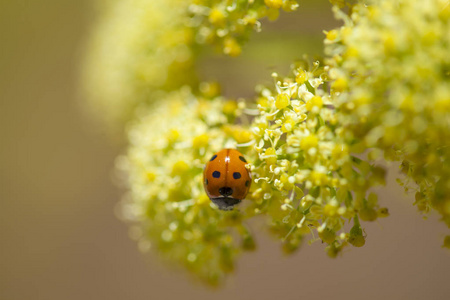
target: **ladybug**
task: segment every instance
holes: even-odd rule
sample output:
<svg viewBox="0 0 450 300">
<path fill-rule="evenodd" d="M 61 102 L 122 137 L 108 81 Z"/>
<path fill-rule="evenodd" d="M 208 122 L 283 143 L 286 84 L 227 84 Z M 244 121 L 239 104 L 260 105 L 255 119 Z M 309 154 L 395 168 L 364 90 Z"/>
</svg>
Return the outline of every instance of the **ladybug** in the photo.
<svg viewBox="0 0 450 300">
<path fill-rule="evenodd" d="M 203 183 L 205 191 L 212 202 L 217 205 L 220 210 L 232 210 L 233 206 L 241 202 L 246 196 L 250 188 L 251 182 L 251 175 L 248 169 L 246 168 L 247 162 L 243 155 L 238 151 L 234 149 L 223 149 L 212 156 L 211 158 L 204 168 L 203 177 Z"/>
</svg>

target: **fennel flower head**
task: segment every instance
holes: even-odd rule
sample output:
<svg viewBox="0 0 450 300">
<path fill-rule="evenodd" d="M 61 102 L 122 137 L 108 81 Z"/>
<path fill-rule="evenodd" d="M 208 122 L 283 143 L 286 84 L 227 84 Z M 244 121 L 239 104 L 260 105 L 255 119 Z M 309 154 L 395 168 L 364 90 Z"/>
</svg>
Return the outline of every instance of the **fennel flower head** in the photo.
<svg viewBox="0 0 450 300">
<path fill-rule="evenodd" d="M 240 0 L 194 0 L 189 7 L 189 12 L 191 16 L 191 24 L 196 28 L 196 41 L 200 44 L 214 44 L 222 48 L 224 53 L 231 56 L 238 56 L 242 51 L 241 47 L 242 43 L 248 40 L 249 36 L 252 31 L 261 31 L 261 26 L 260 19 L 266 17 L 272 21 L 278 18 L 280 9 L 289 12 L 296 10 L 298 6 L 297 0 L 258 0 L 254 1 Z"/>
<path fill-rule="evenodd" d="M 450 227 L 450 59 L 449 51 L 450 37 L 450 1 L 442 0 L 419 1 L 411 0 L 377 0 L 353 6 L 349 16 L 336 9 L 336 14 L 346 23 L 341 28 L 328 33 L 326 42 L 331 64 L 335 67 L 332 77 L 339 94 L 337 98 L 341 120 L 346 128 L 346 134 L 363 148 L 373 148 L 373 159 L 378 157 L 382 150 L 386 159 L 401 161 L 401 170 L 405 176 L 401 183 L 407 191 L 414 191 L 416 199 L 415 203 L 420 211 L 427 212 L 432 208 L 436 209 L 442 216 L 445 223 Z"/>
<path fill-rule="evenodd" d="M 329 255 L 333 257 L 349 244 L 359 247 L 364 245 L 365 240 L 359 220 L 372 221 L 388 215 L 387 209 L 379 207 L 376 194 L 369 192 L 371 188 L 384 183 L 384 169 L 372 165 L 364 160 L 352 155 L 353 148 L 349 147 L 334 108 L 334 99 L 328 91 L 327 75 L 329 67 L 321 68 L 319 62 L 315 62 L 311 67 L 301 64 L 294 68 L 292 77 L 279 78 L 277 74 L 273 74 L 276 82 L 275 88 L 260 87 L 260 96 L 255 104 L 258 112 L 251 125 L 251 130 L 254 135 L 253 154 L 253 171 L 255 179 L 255 186 L 251 197 L 255 204 L 255 212 L 268 214 L 269 218 L 269 226 L 283 241 L 283 249 L 289 253 L 297 249 L 305 236 L 311 236 L 309 243 L 320 240 L 328 244 L 327 250 Z M 349 230 L 343 225 L 353 220 L 353 227 Z"/>
<path fill-rule="evenodd" d="M 241 251 L 253 249 L 255 245 L 247 220 L 258 215 L 266 216 L 267 229 L 283 240 L 283 249 L 290 254 L 299 247 L 306 236 L 312 242 L 321 240 L 327 244 L 327 253 L 333 258 L 347 245 L 358 247 L 365 245 L 365 237 L 360 221 L 371 221 L 388 215 L 387 209 L 378 207 L 376 194 L 368 193 L 371 187 L 384 183 L 384 170 L 352 155 L 341 134 L 340 126 L 334 112 L 332 96 L 323 87 L 326 72 L 315 63 L 315 70 L 307 71 L 300 67 L 295 70 L 296 77 L 278 78 L 275 88 L 260 87 L 260 95 L 256 101 L 238 103 L 218 97 L 194 96 L 188 87 L 169 94 L 145 111 L 141 112 L 129 131 L 129 148 L 126 155 L 118 159 L 117 167 L 127 173 L 129 193 L 121 203 L 121 217 L 132 224 L 133 237 L 137 239 L 142 250 L 156 248 L 163 257 L 180 263 L 200 278 L 211 284 L 219 283 L 226 273 L 232 270 L 237 256 Z M 219 210 L 208 198 L 203 189 L 203 167 L 213 154 L 223 148 L 238 148 L 249 160 L 254 180 L 246 201 L 230 212 Z M 346 222 L 353 222 L 352 227 L 345 226 Z"/>
<path fill-rule="evenodd" d="M 186 13 L 188 1 L 178 0 L 124 0 L 122 1 L 103 1 L 100 6 L 102 14 L 93 31 L 87 47 L 83 77 L 83 88 L 87 98 L 90 110 L 96 113 L 102 111 L 102 121 L 108 126 L 120 132 L 125 122 L 132 118 L 135 107 L 151 102 L 154 98 L 153 93 L 158 90 L 170 90 L 181 85 L 196 83 L 196 76 L 193 76 L 193 64 L 194 54 L 192 49 L 193 29 L 185 25 L 188 20 Z"/>
<path fill-rule="evenodd" d="M 237 128 L 230 129 L 227 124 L 236 118 L 239 111 L 236 102 L 225 100 L 219 97 L 210 99 L 193 95 L 188 87 L 178 91 L 169 93 L 157 104 L 150 106 L 148 110 L 140 114 L 129 132 L 129 147 L 127 155 L 118 159 L 117 164 L 118 169 L 126 172 L 129 192 L 121 203 L 120 217 L 132 224 L 132 237 L 137 239 L 141 250 L 157 249 L 162 257 L 182 265 L 208 283 L 216 284 L 222 280 L 225 274 L 233 270 L 235 256 L 243 249 L 251 249 L 255 246 L 249 232 L 243 223 L 239 211 L 223 212 L 213 205 L 203 190 L 203 169 L 206 162 L 214 153 L 225 147 L 235 147 L 236 143 L 232 137 Z"/>
<path fill-rule="evenodd" d="M 100 119 L 115 132 L 123 132 L 124 125 L 133 118 L 136 108 L 161 99 L 158 95 L 159 91 L 172 91 L 187 85 L 196 88 L 199 82 L 195 70 L 195 63 L 200 47 L 207 45 L 214 45 L 227 55 L 236 56 L 241 53 L 243 43 L 247 41 L 252 31 L 259 31 L 261 26 L 259 19 L 267 17 L 273 20 L 278 16 L 279 10 L 294 11 L 298 5 L 294 0 L 260 0 L 254 1 L 206 0 L 122 0 L 120 1 L 98 1 L 101 14 L 99 20 L 95 26 L 86 49 L 82 79 L 83 92 L 87 99 L 88 109 L 96 114 L 101 111 Z"/>
</svg>

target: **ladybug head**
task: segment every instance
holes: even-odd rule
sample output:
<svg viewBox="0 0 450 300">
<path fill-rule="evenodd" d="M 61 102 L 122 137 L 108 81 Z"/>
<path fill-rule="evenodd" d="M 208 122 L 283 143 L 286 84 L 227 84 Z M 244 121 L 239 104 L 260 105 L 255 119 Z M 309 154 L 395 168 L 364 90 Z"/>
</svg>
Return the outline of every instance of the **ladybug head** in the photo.
<svg viewBox="0 0 450 300">
<path fill-rule="evenodd" d="M 241 202 L 241 201 L 242 200 L 228 197 L 217 197 L 215 198 L 211 198 L 211 200 L 220 210 L 224 210 L 227 211 L 232 210 L 235 205 Z"/>
<path fill-rule="evenodd" d="M 233 191 L 233 189 L 229 187 L 221 187 L 220 189 L 219 187 L 219 192 L 222 196 L 227 197 L 231 195 L 232 195 Z"/>
</svg>

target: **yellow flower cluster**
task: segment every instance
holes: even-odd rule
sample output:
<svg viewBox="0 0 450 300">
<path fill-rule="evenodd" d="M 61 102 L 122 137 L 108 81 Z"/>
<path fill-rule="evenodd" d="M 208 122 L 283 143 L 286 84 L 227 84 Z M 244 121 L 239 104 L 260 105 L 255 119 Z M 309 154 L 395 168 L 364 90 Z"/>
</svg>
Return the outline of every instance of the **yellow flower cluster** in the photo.
<svg viewBox="0 0 450 300">
<path fill-rule="evenodd" d="M 346 134 L 364 149 L 374 147 L 384 151 L 384 157 L 388 160 L 401 161 L 401 171 L 406 175 L 402 183 L 407 191 L 415 191 L 416 199 L 415 203 L 420 211 L 427 212 L 432 208 L 436 209 L 442 216 L 444 222 L 450 227 L 450 57 L 449 53 L 450 37 L 450 3 L 446 0 L 375 0 L 352 6 L 350 17 L 335 8 L 337 15 L 345 21 L 344 26 L 327 34 L 327 50 L 330 57 L 330 62 L 335 68 L 330 76 L 335 80 L 333 84 L 337 98 L 341 121 L 346 127 Z M 374 151 L 374 159 L 380 151 Z"/>
<path fill-rule="evenodd" d="M 215 44 L 222 47 L 224 53 L 231 56 L 238 56 L 241 52 L 242 43 L 247 40 L 251 32 L 255 30 L 260 32 L 261 26 L 260 19 L 264 17 L 274 20 L 278 18 L 280 8 L 288 12 L 296 10 L 298 5 L 296 0 L 254 0 L 250 1 L 246 0 L 193 0 L 189 8 L 191 18 L 192 26 L 196 28 L 196 41 L 200 44 Z"/>
<path fill-rule="evenodd" d="M 180 0 L 122 0 L 120 1 L 102 1 L 100 8 L 101 14 L 87 45 L 82 81 L 84 92 L 87 98 L 90 110 L 99 115 L 103 122 L 119 132 L 123 131 L 122 127 L 133 115 L 136 106 L 151 102 L 158 97 L 153 94 L 159 90 L 168 90 L 175 89 L 185 84 L 193 85 L 197 82 L 193 68 L 194 54 L 192 49 L 193 39 L 193 29 L 185 25 L 188 20 L 186 13 L 190 1 Z"/>
<path fill-rule="evenodd" d="M 290 12 L 298 7 L 295 0 L 257 0 L 253 1 L 243 0 L 123 0 L 119 1 L 99 1 L 101 15 L 87 45 L 82 80 L 83 92 L 88 100 L 89 110 L 98 115 L 101 120 L 116 132 L 122 132 L 123 125 L 133 117 L 136 108 L 159 99 L 159 91 L 175 90 L 186 84 L 195 88 L 198 84 L 194 63 L 199 45 L 212 44 L 220 46 L 227 55 L 236 56 L 241 53 L 241 47 L 254 29 L 259 30 L 260 26 L 259 18 L 267 17 L 275 19 L 280 8 Z"/>
<path fill-rule="evenodd" d="M 141 112 L 128 131 L 129 145 L 127 155 L 117 160 L 117 168 L 126 174 L 129 190 L 121 204 L 121 217 L 131 224 L 132 237 L 136 239 L 142 250 L 156 248 L 163 258 L 180 264 L 210 284 L 218 284 L 233 268 L 236 256 L 243 250 L 253 250 L 255 243 L 246 225 L 246 220 L 258 215 L 267 216 L 269 229 L 282 240 L 284 250 L 289 253 L 297 249 L 305 237 L 312 235 L 310 242 L 321 240 L 328 244 L 327 253 L 333 258 L 347 245 L 358 247 L 365 245 L 365 234 L 359 221 L 371 221 L 388 215 L 386 208 L 379 208 L 376 195 L 370 192 L 370 188 L 384 183 L 384 170 L 352 155 L 353 148 L 349 145 L 336 114 L 334 100 L 327 90 L 327 69 L 321 68 L 316 61 L 312 71 L 299 67 L 294 70 L 295 76 L 277 80 L 275 89 L 261 87 L 257 101 L 246 103 L 226 100 L 211 93 L 215 85 L 203 84 L 200 89 L 204 94 L 194 95 L 188 87 L 167 94 Z M 249 160 L 254 180 L 248 199 L 232 211 L 220 211 L 208 198 L 203 189 L 203 167 L 211 155 L 224 148 L 238 148 Z M 345 225 L 354 221 L 352 226 Z"/>
<path fill-rule="evenodd" d="M 359 220 L 372 221 L 379 217 L 387 216 L 387 210 L 379 208 L 376 195 L 368 192 L 371 187 L 384 183 L 384 170 L 352 155 L 353 148 L 349 145 L 336 114 L 334 100 L 327 91 L 328 86 L 324 80 L 327 76 L 327 69 L 319 68 L 319 62 L 315 62 L 312 72 L 300 66 L 294 70 L 295 76 L 282 79 L 275 74 L 276 90 L 261 88 L 257 103 L 258 113 L 251 126 L 254 137 L 254 152 L 256 157 L 252 160 L 255 183 L 250 198 L 256 204 L 252 209 L 258 214 L 262 213 L 270 216 L 270 228 L 284 241 L 284 250 L 291 252 L 298 248 L 304 236 L 312 234 L 313 238 L 310 242 L 320 239 L 328 244 L 328 254 L 333 257 L 348 244 L 359 247 L 364 245 L 365 239 Z M 346 228 L 345 224 L 354 219 L 353 228 Z M 315 238 L 316 231 L 319 239 Z"/>
<path fill-rule="evenodd" d="M 139 248 L 144 252 L 153 248 L 165 259 L 183 265 L 190 271 L 209 284 L 217 284 L 222 281 L 225 274 L 233 270 L 235 257 L 241 250 L 252 250 L 254 246 L 253 239 L 243 221 L 243 215 L 237 211 L 219 211 L 208 198 L 203 189 L 203 169 L 205 164 L 212 155 L 224 147 L 235 147 L 233 135 L 240 130 L 238 126 L 231 128 L 226 124 L 233 121 L 241 109 L 228 109 L 235 103 L 217 97 L 212 100 L 202 96 L 194 96 L 188 87 L 168 94 L 158 103 L 152 105 L 135 121 L 128 134 L 129 144 L 127 155 L 117 159 L 117 168 L 125 173 L 130 191 L 121 202 L 119 215 L 131 225 L 131 236 L 138 241 Z"/>
</svg>

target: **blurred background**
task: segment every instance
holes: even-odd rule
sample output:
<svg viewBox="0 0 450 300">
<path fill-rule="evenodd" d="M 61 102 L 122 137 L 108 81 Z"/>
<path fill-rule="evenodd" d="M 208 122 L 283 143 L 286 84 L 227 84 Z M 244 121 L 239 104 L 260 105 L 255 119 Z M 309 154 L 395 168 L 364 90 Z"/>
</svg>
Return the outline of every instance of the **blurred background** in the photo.
<svg viewBox="0 0 450 300">
<path fill-rule="evenodd" d="M 118 143 L 114 143 L 84 114 L 78 90 L 78 77 L 83 46 L 96 13 L 90 0 L 58 0 L 20 1 L 0 0 L 0 239 L 0 300 L 42 299 L 198 299 L 323 299 L 329 297 L 336 299 L 450 299 L 450 254 L 440 247 L 446 230 L 435 214 L 424 220 L 412 205 L 412 195 L 406 195 L 395 183 L 395 166 L 387 187 L 380 195 L 381 205 L 389 207 L 391 217 L 366 225 L 367 241 L 363 248 L 347 250 L 342 257 L 333 260 L 327 257 L 320 242 L 307 246 L 288 258 L 281 254 L 279 243 L 261 231 L 258 235 L 258 251 L 241 257 L 236 273 L 219 289 L 204 287 L 179 270 L 162 265 L 155 257 L 144 257 L 139 253 L 135 244 L 128 236 L 128 228 L 114 217 L 114 207 L 123 193 L 112 184 L 111 176 L 114 159 L 124 149 Z M 264 24 L 263 33 L 255 35 L 241 57 L 234 60 L 210 54 L 201 62 L 199 71 L 204 78 L 217 79 L 224 84 L 226 93 L 235 96 L 251 96 L 256 82 L 271 82 L 270 73 L 274 71 L 287 72 L 289 63 L 303 53 L 320 53 L 323 27 L 332 28 L 335 24 L 325 1 L 301 1 L 300 11 L 272 24 Z M 288 37 L 294 34 L 302 37 L 296 40 Z M 280 36 L 286 37 L 280 47 Z"/>
</svg>

